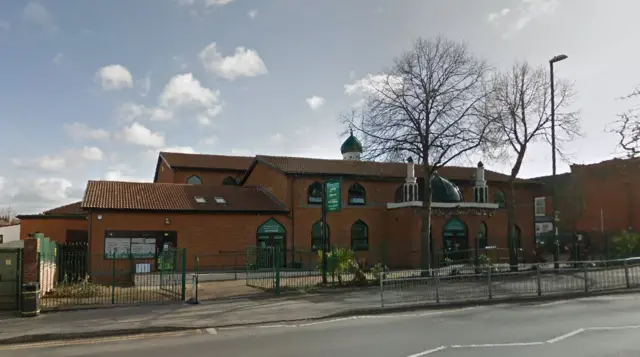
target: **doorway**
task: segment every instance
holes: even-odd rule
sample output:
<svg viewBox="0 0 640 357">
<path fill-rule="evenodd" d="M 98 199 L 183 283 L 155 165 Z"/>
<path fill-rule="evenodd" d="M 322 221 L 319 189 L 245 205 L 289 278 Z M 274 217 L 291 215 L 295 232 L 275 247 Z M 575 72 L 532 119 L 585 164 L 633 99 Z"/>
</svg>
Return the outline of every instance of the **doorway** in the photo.
<svg viewBox="0 0 640 357">
<path fill-rule="evenodd" d="M 443 233 L 443 245 L 444 257 L 454 261 L 460 261 L 468 259 L 469 250 L 468 237 L 468 232 L 466 224 L 457 218 L 453 218 L 444 226 Z"/>
<path fill-rule="evenodd" d="M 283 225 L 273 218 L 270 218 L 257 229 L 257 237 L 258 257 L 259 265 L 263 267 L 275 266 L 277 258 L 278 263 L 281 267 L 286 267 L 286 231 Z M 273 255 L 277 253 L 277 257 Z"/>
</svg>

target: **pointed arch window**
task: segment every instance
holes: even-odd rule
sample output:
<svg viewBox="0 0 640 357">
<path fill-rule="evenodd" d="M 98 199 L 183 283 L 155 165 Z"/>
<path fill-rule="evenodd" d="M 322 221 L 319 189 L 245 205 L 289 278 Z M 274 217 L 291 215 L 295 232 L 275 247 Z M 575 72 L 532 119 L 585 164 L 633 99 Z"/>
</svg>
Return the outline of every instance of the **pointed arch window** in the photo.
<svg viewBox="0 0 640 357">
<path fill-rule="evenodd" d="M 311 204 L 322 204 L 323 200 L 323 191 L 322 184 L 318 182 L 313 182 L 308 188 L 308 203 Z"/>
<path fill-rule="evenodd" d="M 312 225 L 311 236 L 311 243 L 312 251 L 316 252 L 317 251 L 322 249 L 324 244 L 323 240 L 322 229 L 322 221 L 317 221 Z M 327 240 L 329 240 L 330 234 L 330 227 L 327 223 L 326 232 L 327 230 Z"/>
<path fill-rule="evenodd" d="M 395 201 L 396 203 L 400 203 L 404 201 L 404 185 L 401 185 L 396 189 L 395 194 Z"/>
<path fill-rule="evenodd" d="M 488 230 L 487 225 L 485 222 L 481 222 L 478 235 L 478 239 L 477 243 L 479 249 L 485 249 L 488 245 Z"/>
<path fill-rule="evenodd" d="M 505 206 L 505 195 L 503 191 L 499 190 L 494 193 L 494 202 L 497 203 L 499 208 L 504 208 Z"/>
<path fill-rule="evenodd" d="M 361 220 L 357 220 L 352 226 L 351 231 L 351 246 L 354 251 L 365 251 L 369 250 L 369 236 L 368 227 L 366 223 Z"/>
<path fill-rule="evenodd" d="M 191 175 L 187 180 L 187 183 L 190 184 L 196 185 L 200 185 L 204 182 L 202 180 L 199 176 L 195 175 Z"/>
<path fill-rule="evenodd" d="M 358 183 L 354 183 L 349 187 L 348 194 L 348 205 L 366 205 L 366 192 L 363 186 Z"/>
<path fill-rule="evenodd" d="M 225 185 L 230 185 L 232 186 L 237 185 L 237 181 L 234 177 L 230 176 L 228 176 L 223 180 L 222 184 Z"/>
</svg>

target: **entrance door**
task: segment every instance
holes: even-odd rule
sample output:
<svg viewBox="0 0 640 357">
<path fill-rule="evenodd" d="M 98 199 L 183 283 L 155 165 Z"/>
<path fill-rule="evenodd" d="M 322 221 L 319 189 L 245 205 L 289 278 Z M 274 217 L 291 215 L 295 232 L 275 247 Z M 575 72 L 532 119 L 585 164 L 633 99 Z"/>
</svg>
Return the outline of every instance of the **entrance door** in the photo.
<svg viewBox="0 0 640 357">
<path fill-rule="evenodd" d="M 0 311 L 5 310 L 17 310 L 18 306 L 20 277 L 20 261 L 21 256 L 19 250 L 0 250 Z"/>
<path fill-rule="evenodd" d="M 467 229 L 466 225 L 460 220 L 455 218 L 448 221 L 443 230 L 443 244 L 444 256 L 454 261 L 459 261 L 468 259 L 469 249 Z"/>
<path fill-rule="evenodd" d="M 257 235 L 257 242 L 259 258 L 259 266 L 266 267 L 262 265 L 273 266 L 276 257 L 272 254 L 278 253 L 278 261 L 281 267 L 286 267 L 286 232 L 284 227 L 279 222 L 272 218 L 258 228 Z"/>
</svg>

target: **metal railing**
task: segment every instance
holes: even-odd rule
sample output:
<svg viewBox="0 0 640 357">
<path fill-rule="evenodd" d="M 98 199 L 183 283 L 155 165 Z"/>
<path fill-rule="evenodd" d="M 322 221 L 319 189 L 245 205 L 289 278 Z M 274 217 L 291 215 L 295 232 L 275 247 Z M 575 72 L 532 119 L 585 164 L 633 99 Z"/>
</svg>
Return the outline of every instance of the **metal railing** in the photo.
<svg viewBox="0 0 640 357">
<path fill-rule="evenodd" d="M 553 295 L 562 295 L 620 290 L 640 287 L 640 258 L 601 261 L 562 262 L 557 270 L 553 263 L 521 264 L 515 269 L 508 265 L 497 265 L 489 264 L 480 266 L 464 264 L 452 264 L 446 267 L 424 271 L 420 270 L 384 273 L 380 281 L 380 298 L 382 307 L 393 305 L 439 303 L 457 301 L 477 301 L 491 299 L 518 298 L 528 297 L 532 298 Z"/>
</svg>

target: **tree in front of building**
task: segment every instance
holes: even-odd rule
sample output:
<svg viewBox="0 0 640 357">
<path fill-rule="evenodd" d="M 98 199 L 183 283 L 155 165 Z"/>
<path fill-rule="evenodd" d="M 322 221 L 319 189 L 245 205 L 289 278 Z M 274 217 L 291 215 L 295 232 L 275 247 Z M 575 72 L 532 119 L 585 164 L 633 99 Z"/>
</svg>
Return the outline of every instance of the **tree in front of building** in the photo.
<svg viewBox="0 0 640 357">
<path fill-rule="evenodd" d="M 537 141 L 550 141 L 551 133 L 551 101 L 550 78 L 548 71 L 543 67 L 532 67 L 526 62 L 515 63 L 508 71 L 494 73 L 490 93 L 483 102 L 483 116 L 491 128 L 484 150 L 495 159 L 512 163 L 508 181 L 508 187 L 506 203 L 507 213 L 508 246 L 510 254 L 510 262 L 512 266 L 517 265 L 515 223 L 515 211 L 517 206 L 515 190 L 515 181 L 520 171 L 528 149 Z M 573 84 L 564 80 L 555 80 L 555 122 L 557 142 L 557 152 L 561 158 L 567 157 L 562 148 L 562 143 L 580 135 L 579 112 L 567 110 L 573 100 Z"/>
<path fill-rule="evenodd" d="M 613 124 L 609 131 L 616 133 L 619 137 L 618 146 L 625 151 L 628 158 L 636 158 L 640 152 L 640 105 L 637 103 L 633 103 L 630 107 L 617 115 L 618 119 Z M 640 101 L 640 88 L 636 88 L 632 93 L 620 99 L 627 101 Z"/>
<path fill-rule="evenodd" d="M 434 39 L 419 39 L 414 42 L 413 47 L 398 58 L 386 73 L 370 76 L 359 85 L 366 88 L 366 98 L 358 115 L 350 115 L 345 121 L 362 134 L 364 142 L 364 158 L 371 160 L 397 161 L 399 156 L 405 159 L 411 157 L 424 167 L 424 199 L 422 211 L 421 244 L 421 269 L 431 268 L 431 248 L 430 239 L 432 178 L 438 169 L 481 147 L 489 126 L 486 122 L 479 120 L 479 105 L 487 94 L 487 87 L 490 68 L 485 61 L 474 56 L 465 44 L 439 37 Z"/>
</svg>

